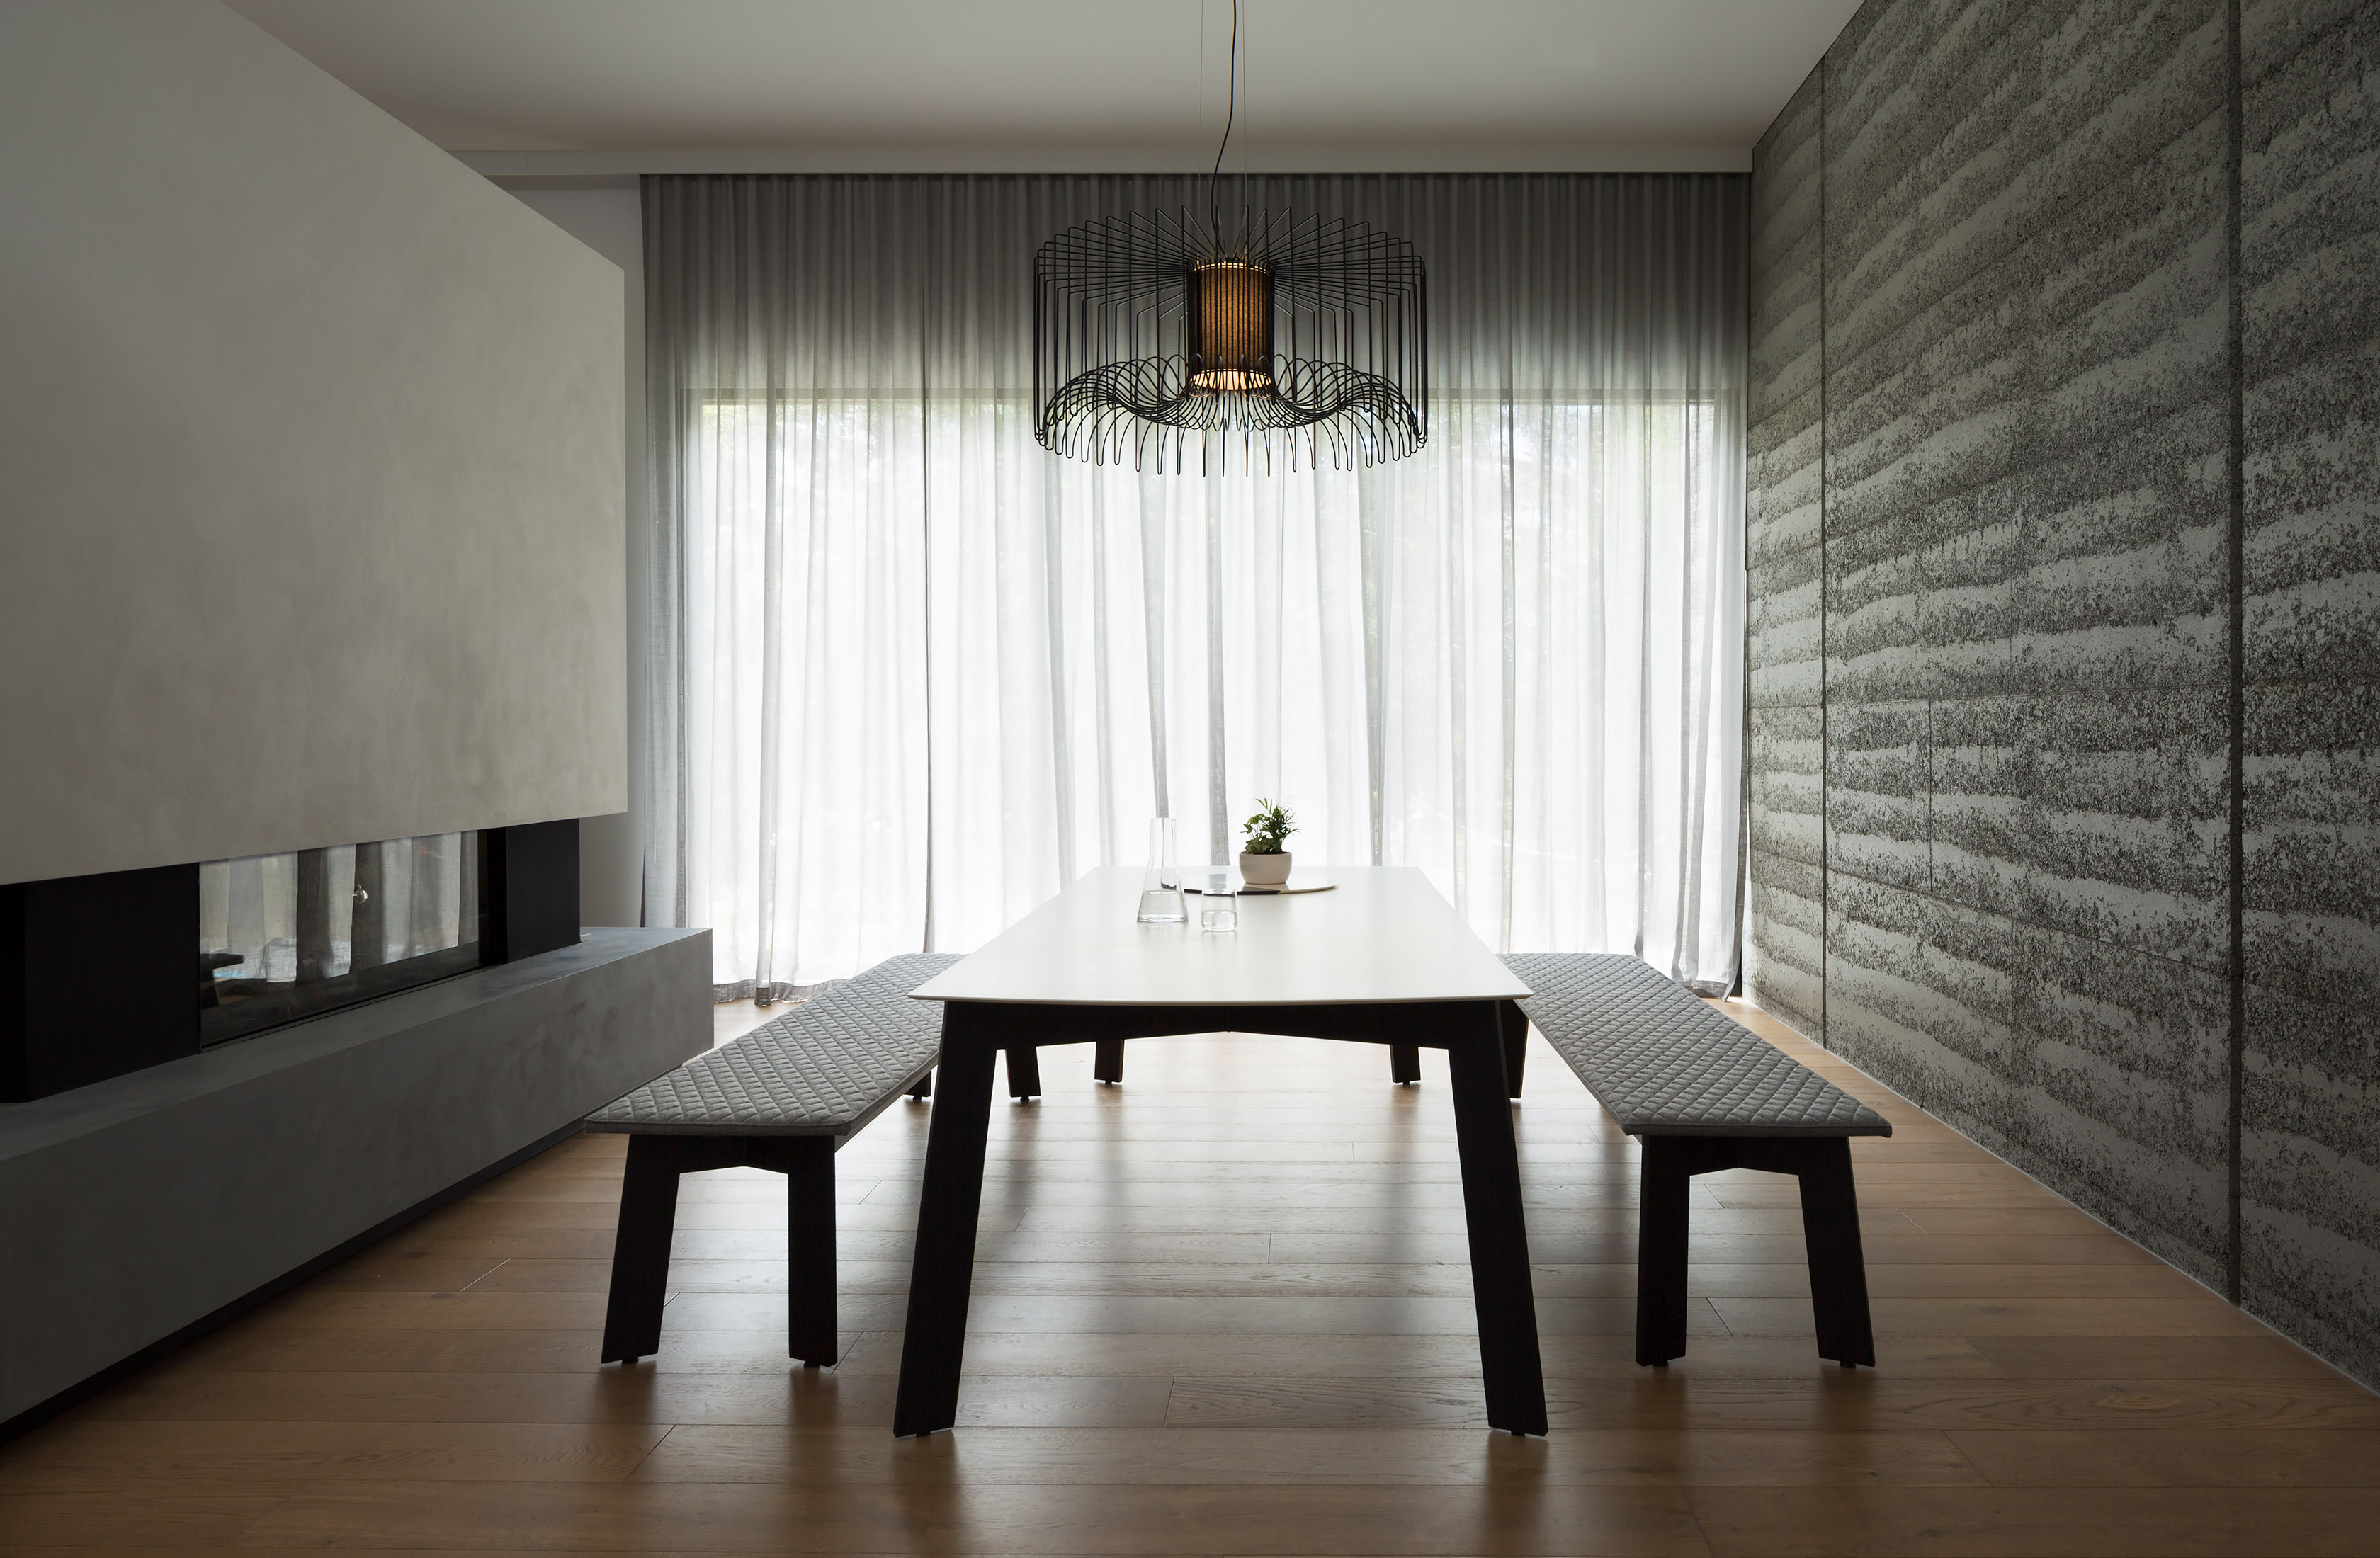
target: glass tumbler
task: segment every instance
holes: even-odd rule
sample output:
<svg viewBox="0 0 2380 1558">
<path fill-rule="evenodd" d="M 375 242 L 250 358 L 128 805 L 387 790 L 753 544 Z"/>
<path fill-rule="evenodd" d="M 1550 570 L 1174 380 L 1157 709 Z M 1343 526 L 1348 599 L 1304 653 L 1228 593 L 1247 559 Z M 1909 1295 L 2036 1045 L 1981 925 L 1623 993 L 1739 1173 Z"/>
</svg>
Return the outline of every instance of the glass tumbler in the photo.
<svg viewBox="0 0 2380 1558">
<path fill-rule="evenodd" d="M 1212 932 L 1232 932 L 1238 929 L 1237 898 L 1232 869 L 1227 866 L 1209 867 L 1202 894 L 1199 924 L 1202 930 Z"/>
<path fill-rule="evenodd" d="M 1176 862 L 1174 821 L 1168 816 L 1151 821 L 1148 861 L 1136 918 L 1142 924 L 1185 924 L 1188 918 Z"/>
</svg>

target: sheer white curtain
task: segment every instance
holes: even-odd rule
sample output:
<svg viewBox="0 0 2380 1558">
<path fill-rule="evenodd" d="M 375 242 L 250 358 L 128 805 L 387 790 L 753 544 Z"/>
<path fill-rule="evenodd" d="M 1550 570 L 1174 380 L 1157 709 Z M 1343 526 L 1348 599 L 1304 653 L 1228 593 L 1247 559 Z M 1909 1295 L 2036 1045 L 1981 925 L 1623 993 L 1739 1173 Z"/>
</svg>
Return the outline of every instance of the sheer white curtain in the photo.
<svg viewBox="0 0 2380 1558">
<path fill-rule="evenodd" d="M 1248 202 L 1355 216 L 1414 240 L 1429 266 L 1432 397 L 1425 451 L 1373 470 L 1200 476 L 1062 463 L 1032 441 L 1032 255 L 1049 235 L 1097 214 L 1204 199 L 1200 181 L 1169 177 L 676 177 L 646 179 L 649 368 L 657 504 L 648 918 L 711 927 L 722 996 L 820 983 L 904 949 L 968 950 L 1095 864 L 1140 863 L 1148 816 L 1172 815 L 1191 848 L 1223 860 L 1259 795 L 1294 809 L 1302 861 L 1421 866 L 1491 946 L 1513 950 L 1630 950 L 1701 988 L 1725 987 L 1735 972 L 1742 634 L 1743 188 L 1733 175 L 1421 175 L 1251 179 Z"/>
</svg>

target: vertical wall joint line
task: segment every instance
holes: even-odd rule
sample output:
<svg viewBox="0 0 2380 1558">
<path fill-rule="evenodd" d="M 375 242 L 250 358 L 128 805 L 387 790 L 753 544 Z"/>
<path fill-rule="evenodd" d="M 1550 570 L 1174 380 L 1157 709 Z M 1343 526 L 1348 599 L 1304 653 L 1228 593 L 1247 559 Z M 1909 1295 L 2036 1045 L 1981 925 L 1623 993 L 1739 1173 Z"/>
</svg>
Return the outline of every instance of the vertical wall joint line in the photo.
<svg viewBox="0 0 2380 1558">
<path fill-rule="evenodd" d="M 1820 775 L 1818 1039 L 1822 1048 L 1834 1050 L 1829 1010 L 1831 923 L 1831 871 L 1829 815 L 1828 668 L 1829 585 L 1828 556 L 1830 476 L 1828 447 L 1828 162 L 1827 143 L 1829 96 L 1828 56 L 1823 54 L 1817 67 L 1818 157 L 1817 284 L 1818 288 L 1818 438 L 1817 442 L 1819 523 L 1818 564 L 1819 685 L 1818 699 Z"/>
<path fill-rule="evenodd" d="M 2241 277 L 2242 238 L 2243 96 L 2240 0 L 2228 0 L 2226 7 L 2228 143 L 2227 152 L 2227 343 L 2228 387 L 2227 555 L 2228 698 L 2228 996 L 2227 1148 L 2228 1178 L 2226 1295 L 2236 1305 L 2242 1297 L 2242 1139 L 2246 1022 L 2244 939 L 2244 815 L 2245 673 L 2244 613 L 2244 302 Z"/>
</svg>

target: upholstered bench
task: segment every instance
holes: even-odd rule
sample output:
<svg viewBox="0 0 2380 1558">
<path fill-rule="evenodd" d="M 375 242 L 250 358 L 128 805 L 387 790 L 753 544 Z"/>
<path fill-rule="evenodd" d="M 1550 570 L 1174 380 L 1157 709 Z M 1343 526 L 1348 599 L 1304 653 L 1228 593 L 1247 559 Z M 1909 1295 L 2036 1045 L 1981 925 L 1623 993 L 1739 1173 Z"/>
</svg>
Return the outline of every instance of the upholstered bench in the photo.
<svg viewBox="0 0 2380 1558">
<path fill-rule="evenodd" d="M 1850 1367 L 1876 1360 L 1848 1138 L 1892 1133 L 1885 1118 L 1632 956 L 1536 953 L 1502 960 L 1535 993 L 1518 1006 L 1622 1128 L 1642 1141 L 1636 1357 L 1639 1364 L 1662 1365 L 1684 1354 L 1690 1184 L 1693 1176 L 1739 1166 L 1798 1176 L 1819 1356 Z"/>
<path fill-rule="evenodd" d="M 904 1093 L 924 1097 L 940 1046 L 941 1007 L 910 999 L 908 992 L 958 960 L 955 956 L 915 954 L 890 958 L 728 1045 L 699 1056 L 589 1117 L 587 1129 L 630 1135 L 601 1359 L 627 1363 L 658 1351 L 680 1174 L 746 1165 L 783 1173 L 788 1179 L 789 1356 L 813 1366 L 832 1364 L 837 1358 L 834 1153 Z"/>
</svg>

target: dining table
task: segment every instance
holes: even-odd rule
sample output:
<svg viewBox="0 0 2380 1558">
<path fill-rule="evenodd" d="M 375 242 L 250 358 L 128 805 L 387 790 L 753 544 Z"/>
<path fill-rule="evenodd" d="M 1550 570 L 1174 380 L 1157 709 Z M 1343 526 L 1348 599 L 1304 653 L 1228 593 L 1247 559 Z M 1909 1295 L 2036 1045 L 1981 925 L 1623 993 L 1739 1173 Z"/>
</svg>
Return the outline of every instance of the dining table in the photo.
<svg viewBox="0 0 2380 1558">
<path fill-rule="evenodd" d="M 912 991 L 914 999 L 942 1002 L 941 1042 L 918 1208 L 893 1434 L 907 1438 L 953 1427 L 958 1405 L 996 1055 L 1029 1057 L 1038 1046 L 1224 1032 L 1444 1049 L 1448 1057 L 1488 1421 L 1495 1430 L 1541 1436 L 1548 1430 L 1543 1381 L 1505 1051 L 1526 1029 L 1516 1001 L 1531 993 L 1482 942 L 1417 868 L 1330 868 L 1330 891 L 1239 897 L 1236 931 L 1203 930 L 1195 896 L 1185 924 L 1141 924 L 1135 912 L 1147 876 L 1140 867 L 1104 867 L 1090 871 L 976 951 Z"/>
</svg>

